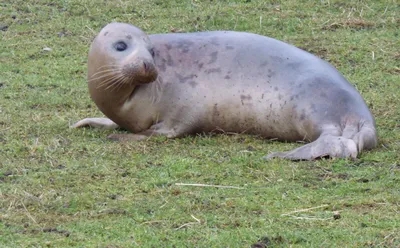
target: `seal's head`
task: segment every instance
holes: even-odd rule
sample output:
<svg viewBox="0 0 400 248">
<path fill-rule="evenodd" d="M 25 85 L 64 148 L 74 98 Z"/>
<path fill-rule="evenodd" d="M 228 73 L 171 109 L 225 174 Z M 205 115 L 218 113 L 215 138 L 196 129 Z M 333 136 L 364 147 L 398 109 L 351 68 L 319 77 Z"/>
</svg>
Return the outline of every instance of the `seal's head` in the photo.
<svg viewBox="0 0 400 248">
<path fill-rule="evenodd" d="M 148 36 L 140 29 L 125 23 L 112 23 L 105 26 L 96 37 L 93 41 L 90 48 L 88 60 L 88 82 L 90 94 L 92 98 L 101 110 L 105 110 L 105 105 L 112 102 L 121 104 L 131 96 L 136 86 L 153 82 L 157 79 L 158 73 L 153 59 L 154 55 L 153 47 Z"/>
<path fill-rule="evenodd" d="M 97 87 L 108 86 L 118 83 L 130 84 L 135 85 L 153 82 L 157 77 L 157 71 L 155 67 L 153 58 L 154 54 L 153 48 L 149 38 L 143 31 L 131 25 L 123 23 L 112 23 L 105 26 L 97 36 L 92 43 L 89 54 L 88 69 L 88 78 L 89 82 L 94 81 Z"/>
</svg>

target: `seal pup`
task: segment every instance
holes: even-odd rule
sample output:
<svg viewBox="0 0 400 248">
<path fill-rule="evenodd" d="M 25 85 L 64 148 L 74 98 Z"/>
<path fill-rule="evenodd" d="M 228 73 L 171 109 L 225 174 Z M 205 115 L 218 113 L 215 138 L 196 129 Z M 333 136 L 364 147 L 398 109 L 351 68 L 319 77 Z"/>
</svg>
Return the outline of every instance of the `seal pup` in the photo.
<svg viewBox="0 0 400 248">
<path fill-rule="evenodd" d="M 132 132 L 127 134 L 111 134 L 109 138 L 115 140 L 141 140 L 153 135 L 164 135 L 170 139 L 196 133 L 218 131 L 255 134 L 265 137 L 288 141 L 304 141 L 311 142 L 291 151 L 272 153 L 265 158 L 277 157 L 295 160 L 310 160 L 323 157 L 356 158 L 361 151 L 375 147 L 377 143 L 377 138 L 374 119 L 360 94 L 333 66 L 314 55 L 288 44 L 275 39 L 250 33 L 227 31 L 161 34 L 148 35 L 135 26 L 124 23 L 111 23 L 104 27 L 91 44 L 88 60 L 88 83 L 90 95 L 98 107 L 108 118 L 86 118 L 74 124 L 73 128 L 88 126 L 112 129 L 121 127 Z"/>
</svg>

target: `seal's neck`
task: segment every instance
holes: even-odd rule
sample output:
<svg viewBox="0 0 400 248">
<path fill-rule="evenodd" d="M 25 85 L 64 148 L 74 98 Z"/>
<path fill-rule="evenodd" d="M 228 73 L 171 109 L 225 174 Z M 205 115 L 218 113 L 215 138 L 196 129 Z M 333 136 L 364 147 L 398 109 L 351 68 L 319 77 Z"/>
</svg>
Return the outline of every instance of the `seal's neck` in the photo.
<svg viewBox="0 0 400 248">
<path fill-rule="evenodd" d="M 118 86 L 115 88 L 108 88 L 110 89 L 103 88 L 99 88 L 89 83 L 89 91 L 92 99 L 103 113 L 110 118 L 119 112 L 119 111 L 126 101 L 129 101 L 131 98 L 140 87 L 141 86 L 124 85 Z"/>
</svg>

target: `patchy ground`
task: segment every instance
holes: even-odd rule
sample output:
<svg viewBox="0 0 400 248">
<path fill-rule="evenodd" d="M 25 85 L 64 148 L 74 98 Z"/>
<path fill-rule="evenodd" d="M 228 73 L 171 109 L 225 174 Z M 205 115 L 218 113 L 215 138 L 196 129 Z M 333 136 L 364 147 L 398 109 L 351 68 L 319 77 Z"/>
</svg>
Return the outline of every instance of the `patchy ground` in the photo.
<svg viewBox="0 0 400 248">
<path fill-rule="evenodd" d="M 97 247 L 174 247 L 312 247 L 316 246 L 329 247 L 400 247 L 400 61 L 399 46 L 400 5 L 394 1 L 328 1 L 196 0 L 78 1 L 14 0 L 0 3 L 0 247 L 63 247 L 74 246 Z M 380 142 L 375 150 L 363 153 L 358 160 L 321 160 L 313 162 L 263 161 L 261 157 L 271 152 L 292 149 L 300 144 L 275 142 L 244 135 L 205 135 L 171 140 L 157 138 L 135 143 L 117 143 L 106 140 L 108 132 L 91 129 L 71 130 L 67 126 L 84 117 L 102 116 L 89 97 L 86 84 L 86 61 L 89 44 L 101 27 L 112 21 L 128 22 L 137 25 L 149 33 L 215 30 L 232 30 L 253 32 L 283 40 L 320 56 L 334 65 L 358 88 L 376 118 Z M 233 186 L 223 188 L 185 185 L 186 184 Z"/>
</svg>

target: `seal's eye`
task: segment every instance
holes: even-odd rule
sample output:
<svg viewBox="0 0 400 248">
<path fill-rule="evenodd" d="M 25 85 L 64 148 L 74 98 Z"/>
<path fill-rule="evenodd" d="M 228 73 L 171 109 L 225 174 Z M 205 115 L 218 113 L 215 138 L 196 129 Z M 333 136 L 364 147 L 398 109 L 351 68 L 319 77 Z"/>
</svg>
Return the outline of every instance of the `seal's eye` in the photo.
<svg viewBox="0 0 400 248">
<path fill-rule="evenodd" d="M 121 41 L 120 41 L 118 42 L 114 45 L 114 46 L 117 51 L 123 51 L 127 49 L 127 44 L 125 42 Z"/>
<path fill-rule="evenodd" d="M 155 55 L 154 49 L 152 48 L 150 49 L 149 50 L 149 51 L 152 57 L 156 56 Z"/>
</svg>

